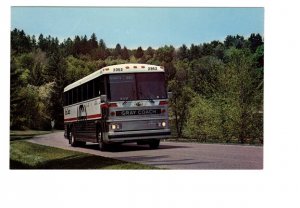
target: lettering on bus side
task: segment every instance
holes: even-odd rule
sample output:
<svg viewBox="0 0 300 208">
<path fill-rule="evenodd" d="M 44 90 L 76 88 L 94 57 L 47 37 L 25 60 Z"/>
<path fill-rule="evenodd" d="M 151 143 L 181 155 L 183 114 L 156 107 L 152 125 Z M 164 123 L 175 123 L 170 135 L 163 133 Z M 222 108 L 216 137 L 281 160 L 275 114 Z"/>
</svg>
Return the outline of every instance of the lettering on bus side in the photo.
<svg viewBox="0 0 300 208">
<path fill-rule="evenodd" d="M 66 108 L 65 111 L 65 115 L 69 115 L 70 113 L 70 109 Z"/>
</svg>

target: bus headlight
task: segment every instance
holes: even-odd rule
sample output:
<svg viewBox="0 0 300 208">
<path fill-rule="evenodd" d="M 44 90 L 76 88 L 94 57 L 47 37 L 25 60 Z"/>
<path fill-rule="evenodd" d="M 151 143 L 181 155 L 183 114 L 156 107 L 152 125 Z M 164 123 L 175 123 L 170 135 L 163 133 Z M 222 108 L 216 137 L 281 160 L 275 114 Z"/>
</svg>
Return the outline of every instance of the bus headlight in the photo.
<svg viewBox="0 0 300 208">
<path fill-rule="evenodd" d="M 121 124 L 112 124 L 110 125 L 112 130 L 118 130 L 122 128 Z"/>
<path fill-rule="evenodd" d="M 166 127 L 166 125 L 167 125 L 165 121 L 161 121 L 163 122 L 159 122 L 158 125 L 160 127 Z"/>
</svg>

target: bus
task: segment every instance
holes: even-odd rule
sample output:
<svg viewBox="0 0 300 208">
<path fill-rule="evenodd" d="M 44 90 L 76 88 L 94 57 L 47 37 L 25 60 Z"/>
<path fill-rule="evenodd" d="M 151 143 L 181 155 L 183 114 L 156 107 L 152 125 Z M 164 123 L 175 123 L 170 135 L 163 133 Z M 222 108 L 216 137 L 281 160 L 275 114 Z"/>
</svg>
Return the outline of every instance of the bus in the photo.
<svg viewBox="0 0 300 208">
<path fill-rule="evenodd" d="M 153 149 L 159 148 L 160 140 L 170 136 L 170 132 L 168 116 L 168 98 L 172 95 L 166 91 L 164 68 L 160 66 L 145 64 L 119 64 L 105 67 L 69 85 L 64 88 L 64 136 L 69 142 L 70 146 L 78 146 L 85 145 L 87 142 L 98 143 L 101 151 L 105 150 L 109 144 L 135 142 L 138 144 L 147 144 Z"/>
</svg>

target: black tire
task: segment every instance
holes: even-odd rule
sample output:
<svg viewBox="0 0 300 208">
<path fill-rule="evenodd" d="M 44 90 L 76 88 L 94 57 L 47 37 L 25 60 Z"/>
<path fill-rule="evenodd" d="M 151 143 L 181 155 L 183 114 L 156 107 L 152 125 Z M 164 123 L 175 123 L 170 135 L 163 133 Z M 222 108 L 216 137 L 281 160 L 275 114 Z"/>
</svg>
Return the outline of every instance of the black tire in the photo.
<svg viewBox="0 0 300 208">
<path fill-rule="evenodd" d="M 146 142 L 148 141 L 137 141 L 137 145 L 145 145 L 150 144 Z"/>
<path fill-rule="evenodd" d="M 76 142 L 76 137 L 74 132 L 76 131 L 73 129 L 72 130 L 70 133 L 70 138 L 69 142 L 70 140 L 69 144 L 70 143 L 72 147 L 75 147 L 79 146 L 79 142 L 77 140 Z"/>
<path fill-rule="evenodd" d="M 105 151 L 107 149 L 107 145 L 105 142 L 104 144 L 103 137 L 101 130 L 100 133 L 98 135 L 98 142 L 99 150 L 101 151 Z"/>
<path fill-rule="evenodd" d="M 151 149 L 158 149 L 160 144 L 160 140 L 158 139 L 153 139 L 155 140 L 150 141 L 149 145 Z"/>
<path fill-rule="evenodd" d="M 86 142 L 82 141 L 77 141 L 78 146 L 82 147 L 86 145 Z"/>
</svg>

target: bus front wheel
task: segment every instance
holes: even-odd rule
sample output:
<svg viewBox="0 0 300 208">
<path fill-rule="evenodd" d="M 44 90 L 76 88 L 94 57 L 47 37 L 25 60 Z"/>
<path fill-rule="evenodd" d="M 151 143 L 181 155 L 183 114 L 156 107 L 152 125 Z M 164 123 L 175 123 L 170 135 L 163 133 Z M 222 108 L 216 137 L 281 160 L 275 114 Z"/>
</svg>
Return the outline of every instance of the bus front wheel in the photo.
<svg viewBox="0 0 300 208">
<path fill-rule="evenodd" d="M 160 144 L 160 140 L 159 139 L 155 139 L 151 141 L 150 141 L 149 145 L 151 149 L 158 149 L 158 148 Z"/>
<path fill-rule="evenodd" d="M 99 144 L 98 143 L 100 151 L 105 151 L 107 147 L 107 144 L 103 141 L 103 137 L 101 132 L 98 136 L 98 140 Z"/>
</svg>

